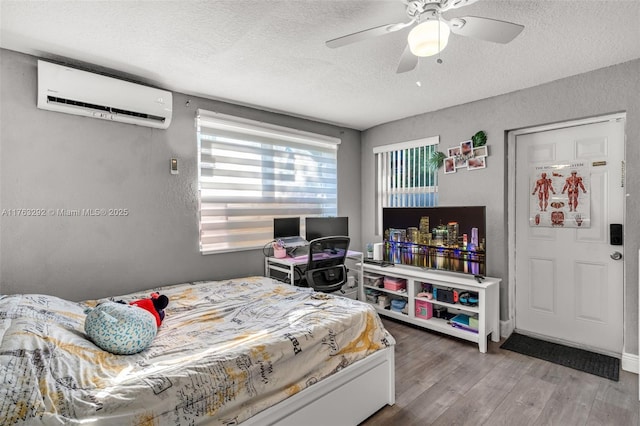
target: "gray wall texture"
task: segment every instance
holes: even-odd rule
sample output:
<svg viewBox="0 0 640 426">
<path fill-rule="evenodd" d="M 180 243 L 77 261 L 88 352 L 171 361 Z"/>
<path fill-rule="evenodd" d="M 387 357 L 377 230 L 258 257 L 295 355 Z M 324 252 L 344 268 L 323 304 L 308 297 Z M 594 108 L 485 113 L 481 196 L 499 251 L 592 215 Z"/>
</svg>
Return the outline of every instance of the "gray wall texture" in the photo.
<svg viewBox="0 0 640 426">
<path fill-rule="evenodd" d="M 168 130 L 159 130 L 40 110 L 36 108 L 37 73 L 35 57 L 0 49 L 0 209 L 35 208 L 73 209 L 92 208 L 129 208 L 127 217 L 0 217 L 0 293 L 47 293 L 74 300 L 117 295 L 167 284 L 206 279 L 218 279 L 263 274 L 263 256 L 260 250 L 203 256 L 198 251 L 195 112 L 200 108 L 342 138 L 338 159 L 339 191 L 339 215 L 349 215 L 353 249 L 361 249 L 364 243 L 382 240 L 374 231 L 374 146 L 438 135 L 444 148 L 468 139 L 479 130 L 487 131 L 490 152 L 487 169 L 439 176 L 440 205 L 486 205 L 488 217 L 487 241 L 488 275 L 503 278 L 501 298 L 501 319 L 507 319 L 508 282 L 507 220 L 510 201 L 507 197 L 507 132 L 516 129 L 618 112 L 627 112 L 626 138 L 627 188 L 625 247 L 625 352 L 638 354 L 638 256 L 640 224 L 635 220 L 640 203 L 640 59 L 525 90 L 396 121 L 361 132 L 304 119 L 175 93 L 173 122 Z M 180 175 L 169 174 L 169 158 L 179 158 Z"/>
<path fill-rule="evenodd" d="M 628 196 L 626 200 L 625 263 L 624 352 L 638 355 L 638 251 L 640 239 L 640 224 L 637 220 L 640 198 L 640 59 L 629 62 L 560 80 L 525 90 L 453 107 L 392 122 L 369 129 L 362 134 L 362 229 L 363 243 L 382 240 L 376 235 L 373 215 L 375 187 L 373 147 L 381 145 L 439 135 L 441 151 L 469 139 L 479 130 L 484 130 L 488 136 L 489 155 L 486 169 L 444 175 L 440 169 L 438 184 L 440 205 L 487 205 L 487 247 L 488 275 L 502 278 L 501 295 L 501 319 L 506 321 L 508 314 L 508 250 L 507 219 L 512 203 L 507 197 L 508 160 L 507 133 L 512 130 L 626 111 L 626 184 Z"/>
<path fill-rule="evenodd" d="M 263 253 L 259 250 L 202 256 L 198 250 L 197 175 L 195 114 L 198 108 L 229 114 L 340 138 L 338 161 L 338 214 L 350 217 L 353 248 L 357 250 L 361 239 L 358 223 L 360 214 L 360 132 L 290 116 L 174 93 L 173 121 L 166 131 L 37 109 L 37 58 L 7 50 L 0 50 L 0 209 L 36 208 L 53 209 L 73 209 L 120 208 L 130 210 L 126 217 L 0 217 L 0 293 L 46 293 L 73 300 L 81 300 L 121 294 L 163 285 L 198 280 L 219 279 L 264 274 Z M 179 158 L 179 175 L 170 175 L 169 158 Z"/>
</svg>

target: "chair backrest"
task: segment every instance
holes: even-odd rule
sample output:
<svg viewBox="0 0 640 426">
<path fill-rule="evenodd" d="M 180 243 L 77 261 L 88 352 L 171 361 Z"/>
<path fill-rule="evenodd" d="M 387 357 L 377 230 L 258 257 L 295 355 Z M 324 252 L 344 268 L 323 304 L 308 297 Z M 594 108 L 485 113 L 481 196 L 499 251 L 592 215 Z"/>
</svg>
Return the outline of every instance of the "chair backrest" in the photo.
<svg viewBox="0 0 640 426">
<path fill-rule="evenodd" d="M 309 242 L 309 250 L 305 277 L 308 285 L 317 291 L 328 292 L 338 291 L 347 280 L 347 270 L 344 264 L 351 239 L 347 236 L 332 236 L 315 239 Z"/>
<path fill-rule="evenodd" d="M 309 248 L 307 264 L 307 269 L 315 269 L 320 267 L 333 266 L 343 264 L 349 248 L 350 240 L 349 236 L 332 236 L 315 239 L 309 242 Z"/>
</svg>

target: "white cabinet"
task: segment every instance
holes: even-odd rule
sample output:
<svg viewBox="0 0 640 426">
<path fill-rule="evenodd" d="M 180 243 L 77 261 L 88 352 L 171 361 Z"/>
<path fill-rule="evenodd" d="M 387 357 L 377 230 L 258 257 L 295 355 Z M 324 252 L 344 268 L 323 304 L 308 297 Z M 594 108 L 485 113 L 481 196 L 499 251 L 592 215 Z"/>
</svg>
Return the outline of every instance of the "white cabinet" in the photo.
<svg viewBox="0 0 640 426">
<path fill-rule="evenodd" d="M 478 281 L 473 275 L 430 270 L 400 265 L 384 267 L 365 263 L 363 267 L 364 280 L 359 280 L 359 300 L 368 301 L 375 307 L 379 314 L 477 343 L 481 352 L 485 353 L 487 349 L 487 337 L 490 336 L 495 343 L 500 340 L 499 323 L 499 288 L 501 279 L 486 277 Z M 435 315 L 428 319 L 419 317 L 425 313 L 420 307 L 429 307 L 425 304 L 430 302 L 433 310 L 444 308 L 450 314 L 464 314 L 477 319 L 477 332 L 467 329 L 454 327 L 448 319 L 435 318 Z M 430 288 L 456 291 L 460 294 L 466 292 L 477 293 L 477 304 L 471 306 L 455 302 L 450 303 L 416 296 Z M 379 287 L 366 278 L 377 275 L 406 280 L 406 290 L 397 291 Z M 372 301 L 372 294 L 367 298 L 367 292 L 378 293 L 391 299 L 402 299 L 407 301 L 405 312 L 397 312 Z M 418 305 L 418 313 L 416 309 L 416 301 Z"/>
</svg>

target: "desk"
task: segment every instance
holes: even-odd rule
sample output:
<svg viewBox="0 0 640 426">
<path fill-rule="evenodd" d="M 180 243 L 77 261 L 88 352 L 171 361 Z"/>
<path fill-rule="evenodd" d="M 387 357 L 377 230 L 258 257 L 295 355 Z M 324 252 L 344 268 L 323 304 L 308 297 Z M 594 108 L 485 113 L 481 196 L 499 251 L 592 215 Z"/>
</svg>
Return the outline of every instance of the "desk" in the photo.
<svg viewBox="0 0 640 426">
<path fill-rule="evenodd" d="M 271 277 L 271 271 L 278 271 L 287 274 L 289 283 L 294 283 L 294 270 L 296 266 L 304 266 L 307 264 L 308 254 L 299 256 L 295 257 L 287 256 L 283 258 L 269 257 L 265 257 L 265 276 Z M 349 270 L 355 270 L 357 274 L 356 279 L 357 283 L 363 283 L 363 253 L 349 250 L 345 259 L 355 262 L 355 265 Z"/>
</svg>

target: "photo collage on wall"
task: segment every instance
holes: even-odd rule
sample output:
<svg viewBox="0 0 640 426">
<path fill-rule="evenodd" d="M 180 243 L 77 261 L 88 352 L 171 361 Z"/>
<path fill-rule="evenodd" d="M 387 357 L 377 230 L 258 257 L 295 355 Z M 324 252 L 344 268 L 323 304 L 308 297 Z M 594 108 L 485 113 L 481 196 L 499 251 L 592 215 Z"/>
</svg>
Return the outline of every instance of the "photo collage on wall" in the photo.
<svg viewBox="0 0 640 426">
<path fill-rule="evenodd" d="M 529 222 L 531 227 L 590 228 L 590 174 L 588 165 L 583 162 L 575 162 L 570 164 L 551 163 L 533 166 L 530 175 L 530 201 L 529 206 L 530 214 Z"/>
<path fill-rule="evenodd" d="M 448 148 L 447 156 L 444 160 L 444 174 L 454 173 L 460 169 L 474 170 L 486 168 L 486 158 L 488 155 L 488 146 L 485 145 L 474 148 L 472 140 L 462 142 L 457 146 Z"/>
</svg>

